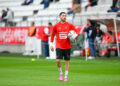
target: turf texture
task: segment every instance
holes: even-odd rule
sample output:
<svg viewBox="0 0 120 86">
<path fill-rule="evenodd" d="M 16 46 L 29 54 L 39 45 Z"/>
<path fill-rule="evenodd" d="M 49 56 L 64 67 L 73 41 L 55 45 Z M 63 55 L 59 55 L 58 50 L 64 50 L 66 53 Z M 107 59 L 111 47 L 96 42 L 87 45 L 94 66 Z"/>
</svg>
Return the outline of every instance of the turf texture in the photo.
<svg viewBox="0 0 120 86">
<path fill-rule="evenodd" d="M 118 57 L 113 57 L 109 59 L 103 58 L 97 58 L 99 59 L 85 61 L 84 57 L 72 57 L 70 63 L 70 68 L 68 76 L 68 82 L 60 82 L 59 79 L 59 73 L 56 64 L 56 60 L 47 60 L 43 57 L 41 57 L 35 61 L 30 60 L 33 58 L 35 58 L 35 56 L 30 57 L 28 56 L 24 56 L 17 54 L 7 54 L 9 55 L 4 54 L 0 54 L 0 86 L 120 86 L 120 58 Z M 62 63 L 62 67 L 64 73 L 64 66 L 65 64 L 63 60 Z"/>
</svg>

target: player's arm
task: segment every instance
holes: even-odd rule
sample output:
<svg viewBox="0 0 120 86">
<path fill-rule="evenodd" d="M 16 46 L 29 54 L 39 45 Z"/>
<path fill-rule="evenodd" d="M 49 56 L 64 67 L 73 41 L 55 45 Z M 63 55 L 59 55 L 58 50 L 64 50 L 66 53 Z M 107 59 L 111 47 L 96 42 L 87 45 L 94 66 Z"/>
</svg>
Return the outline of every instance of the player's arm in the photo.
<svg viewBox="0 0 120 86">
<path fill-rule="evenodd" d="M 54 26 L 52 30 L 51 37 L 51 41 L 50 39 L 51 44 L 50 49 L 51 47 L 51 51 L 54 51 L 53 43 L 55 34 L 56 32 L 56 26 Z"/>
<path fill-rule="evenodd" d="M 76 32 L 76 36 L 75 34 L 74 39 L 79 35 L 79 33 L 75 27 L 75 25 L 74 27 L 71 23 L 71 27 L 70 30 L 74 30 Z"/>
<path fill-rule="evenodd" d="M 74 30 L 78 35 L 78 32 L 76 28 L 74 28 L 76 27 L 71 24 L 71 28 L 69 29 Z"/>
<path fill-rule="evenodd" d="M 46 34 L 48 37 L 52 35 L 50 34 Z"/>
<path fill-rule="evenodd" d="M 50 29 L 46 28 L 44 30 L 45 33 L 48 37 L 52 35 L 49 33 L 49 30 Z"/>
<path fill-rule="evenodd" d="M 33 33 L 32 34 L 33 37 L 36 33 L 36 29 L 38 28 L 35 28 Z"/>
<path fill-rule="evenodd" d="M 89 27 L 85 27 L 84 31 L 87 32 L 89 32 Z"/>
</svg>

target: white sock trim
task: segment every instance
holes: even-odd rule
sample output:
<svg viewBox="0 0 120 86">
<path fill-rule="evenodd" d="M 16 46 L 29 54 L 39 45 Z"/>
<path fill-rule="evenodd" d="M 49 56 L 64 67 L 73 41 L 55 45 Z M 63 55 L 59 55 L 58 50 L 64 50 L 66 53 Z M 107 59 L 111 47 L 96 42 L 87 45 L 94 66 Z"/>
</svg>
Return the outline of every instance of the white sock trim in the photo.
<svg viewBox="0 0 120 86">
<path fill-rule="evenodd" d="M 62 69 L 60 66 L 59 70 L 60 74 L 63 74 Z"/>
<path fill-rule="evenodd" d="M 66 70 L 65 73 L 65 78 L 67 78 L 68 72 L 68 70 Z"/>
</svg>

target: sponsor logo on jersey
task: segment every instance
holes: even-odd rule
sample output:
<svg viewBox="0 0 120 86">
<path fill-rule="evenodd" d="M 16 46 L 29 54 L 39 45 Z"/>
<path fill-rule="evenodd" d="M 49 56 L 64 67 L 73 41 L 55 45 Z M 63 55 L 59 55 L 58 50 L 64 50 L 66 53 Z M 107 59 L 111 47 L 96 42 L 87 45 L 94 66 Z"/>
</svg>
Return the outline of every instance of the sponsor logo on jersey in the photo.
<svg viewBox="0 0 120 86">
<path fill-rule="evenodd" d="M 59 32 L 59 39 L 67 39 L 67 34 L 69 33 L 65 32 Z"/>
</svg>

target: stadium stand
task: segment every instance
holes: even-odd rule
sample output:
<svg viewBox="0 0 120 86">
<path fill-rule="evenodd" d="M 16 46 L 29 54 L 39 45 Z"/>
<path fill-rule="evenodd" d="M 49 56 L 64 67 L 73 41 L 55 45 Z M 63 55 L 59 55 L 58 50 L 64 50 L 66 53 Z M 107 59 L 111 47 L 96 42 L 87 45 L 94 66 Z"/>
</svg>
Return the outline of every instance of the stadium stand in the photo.
<svg viewBox="0 0 120 86">
<path fill-rule="evenodd" d="M 6 9 L 8 7 L 12 10 L 14 11 L 14 17 L 15 15 L 14 22 L 16 22 L 17 27 L 18 26 L 29 26 L 31 21 L 35 21 L 35 22 L 37 26 L 41 26 L 42 24 L 42 26 L 46 25 L 49 21 L 53 22 L 54 25 L 58 20 L 57 18 L 59 13 L 62 11 L 67 12 L 68 10 L 66 9 L 72 7 L 72 0 L 60 0 L 59 2 L 55 3 L 56 2 L 51 3 L 49 7 L 47 9 L 43 9 L 43 5 L 40 4 L 41 0 L 34 0 L 34 2 L 28 6 L 21 6 L 21 2 L 22 4 L 23 0 L 0 0 L 0 12 L 2 9 Z M 88 0 L 82 0 L 82 12 L 80 13 L 76 13 L 74 18 L 73 15 L 69 15 L 67 19 L 69 19 L 67 20 L 75 25 L 78 25 L 86 23 L 86 18 L 95 17 L 116 17 L 116 13 L 109 13 L 108 15 L 107 11 L 110 7 L 112 3 L 112 1 L 110 0 L 99 0 L 98 5 L 93 7 L 89 7 L 87 11 L 86 12 L 84 8 L 85 6 L 88 2 Z M 25 17 L 27 17 L 26 21 L 23 21 L 23 17 L 27 16 Z M 4 24 L 1 25 L 4 26 Z M 35 12 L 36 10 L 36 14 Z"/>
</svg>

